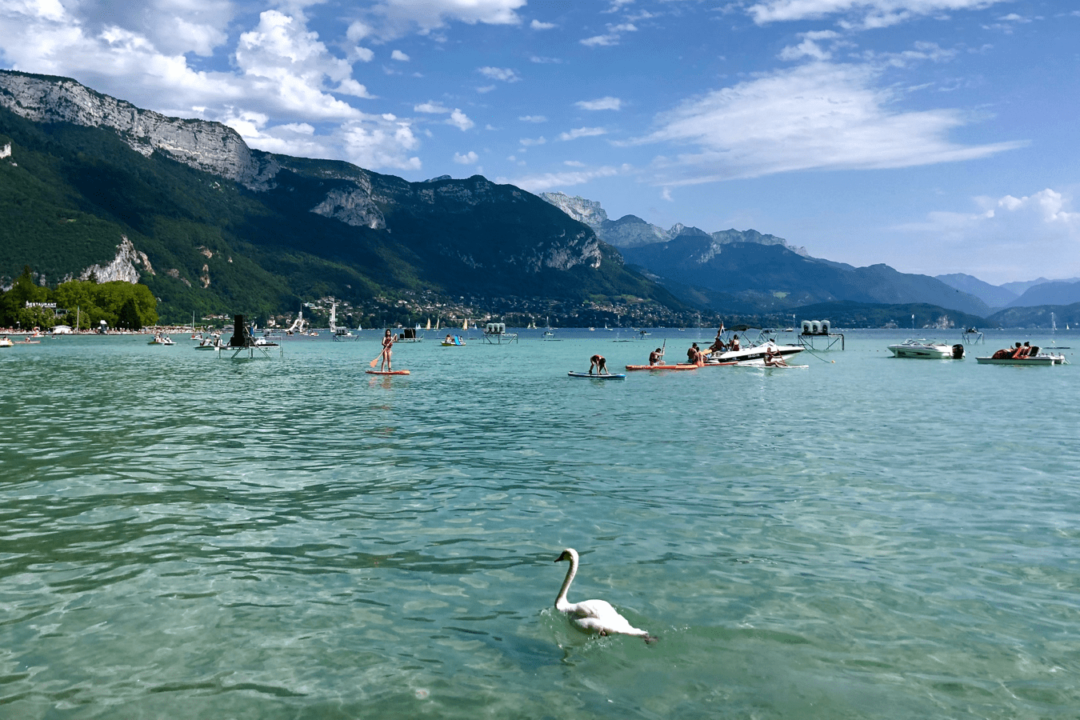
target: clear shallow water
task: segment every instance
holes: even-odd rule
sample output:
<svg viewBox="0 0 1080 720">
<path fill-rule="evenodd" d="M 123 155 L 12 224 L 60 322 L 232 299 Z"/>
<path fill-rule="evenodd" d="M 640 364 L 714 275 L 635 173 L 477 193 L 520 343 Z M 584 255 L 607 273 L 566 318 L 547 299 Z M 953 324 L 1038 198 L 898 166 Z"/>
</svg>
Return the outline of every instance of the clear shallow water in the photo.
<svg viewBox="0 0 1080 720">
<path fill-rule="evenodd" d="M 561 342 L 443 348 L 435 342 L 397 346 L 394 364 L 415 374 L 387 379 L 362 374 L 378 351 L 375 332 L 358 342 L 292 341 L 275 361 L 232 363 L 188 347 L 150 347 L 144 338 L 65 338 L 0 352 L 0 716 L 15 718 L 279 718 L 436 717 L 1074 718 L 1080 710 L 1080 367 L 1014 368 L 890 358 L 884 347 L 906 333 L 849 333 L 846 351 L 802 358 L 809 370 L 781 371 L 717 368 L 604 382 L 565 378 L 599 350 L 614 368 L 644 359 L 667 333 L 669 361 L 712 333 L 658 331 L 645 343 L 610 343 L 616 333 L 560 332 Z M 603 598 L 662 639 L 653 647 L 631 638 L 587 638 L 551 609 L 566 568 L 551 561 L 568 545 L 584 556 L 570 599 Z M 988 338 L 988 352 L 1015 339 L 997 332 Z M 1080 339 L 1059 332 L 1058 344 L 1080 346 Z"/>
</svg>

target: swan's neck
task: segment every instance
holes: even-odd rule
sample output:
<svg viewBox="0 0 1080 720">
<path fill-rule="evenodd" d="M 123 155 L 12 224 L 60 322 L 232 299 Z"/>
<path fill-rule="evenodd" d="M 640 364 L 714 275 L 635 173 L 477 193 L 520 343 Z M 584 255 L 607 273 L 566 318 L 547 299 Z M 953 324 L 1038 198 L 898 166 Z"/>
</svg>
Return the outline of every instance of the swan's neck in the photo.
<svg viewBox="0 0 1080 720">
<path fill-rule="evenodd" d="M 578 561 L 576 557 L 571 556 L 570 561 L 570 566 L 559 593 L 556 599 L 555 605 L 556 609 L 562 610 L 569 604 L 566 598 L 569 588 L 578 570 Z"/>
</svg>

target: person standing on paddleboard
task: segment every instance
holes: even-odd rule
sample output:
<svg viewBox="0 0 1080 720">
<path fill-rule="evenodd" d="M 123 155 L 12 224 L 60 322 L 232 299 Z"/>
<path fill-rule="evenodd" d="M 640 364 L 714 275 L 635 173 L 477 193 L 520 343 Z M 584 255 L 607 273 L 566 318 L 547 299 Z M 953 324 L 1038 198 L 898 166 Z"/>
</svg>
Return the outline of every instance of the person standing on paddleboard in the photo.
<svg viewBox="0 0 1080 720">
<path fill-rule="evenodd" d="M 596 370 L 596 374 L 611 374 L 606 365 L 606 360 L 602 355 L 594 354 L 590 359 L 590 363 L 589 374 L 593 374 L 594 366 Z"/>
<path fill-rule="evenodd" d="M 392 371 L 392 365 L 391 361 L 392 351 L 392 347 L 398 336 L 391 334 L 391 330 L 387 329 L 382 340 L 382 352 L 380 358 L 380 371 L 383 371 L 384 362 L 386 371 Z"/>
</svg>

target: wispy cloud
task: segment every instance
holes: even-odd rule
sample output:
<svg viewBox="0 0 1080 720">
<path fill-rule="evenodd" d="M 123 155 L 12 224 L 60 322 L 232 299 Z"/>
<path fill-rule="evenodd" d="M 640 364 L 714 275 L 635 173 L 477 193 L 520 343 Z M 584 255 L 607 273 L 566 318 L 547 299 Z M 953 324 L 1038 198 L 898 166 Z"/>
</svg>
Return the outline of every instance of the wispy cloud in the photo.
<svg viewBox="0 0 1080 720">
<path fill-rule="evenodd" d="M 474 151 L 470 151 L 464 154 L 455 153 L 452 160 L 456 163 L 464 165 L 475 165 L 479 159 L 478 155 Z"/>
<path fill-rule="evenodd" d="M 561 133 L 557 138 L 561 141 L 567 141 L 585 137 L 590 137 L 599 136 L 607 134 L 607 129 L 596 127 L 583 127 Z"/>
<path fill-rule="evenodd" d="M 637 27 L 631 23 L 625 23 L 621 24 L 609 24 L 605 34 L 590 37 L 581 40 L 580 43 L 589 47 L 601 47 L 619 45 L 623 33 L 633 32 L 637 31 Z"/>
<path fill-rule="evenodd" d="M 553 23 L 548 23 L 539 21 L 534 19 L 530 24 L 530 28 L 534 30 L 546 30 L 553 29 L 557 27 L 557 25 Z"/>
<path fill-rule="evenodd" d="M 586 101 L 578 101 L 574 105 L 584 110 L 593 111 L 612 110 L 617 111 L 621 109 L 622 103 L 621 99 L 611 96 L 594 100 Z"/>
<path fill-rule="evenodd" d="M 869 29 L 887 27 L 921 16 L 931 16 L 951 11 L 984 9 L 992 5 L 1011 0 L 764 0 L 750 6 L 747 11 L 756 24 L 762 25 L 775 22 L 798 21 L 823 18 L 833 15 L 844 15 L 841 25 L 848 28 Z"/>
<path fill-rule="evenodd" d="M 547 117 L 540 115 L 527 115 L 525 116 L 521 116 L 517 119 L 522 122 L 535 123 L 542 123 L 547 122 Z"/>
<path fill-rule="evenodd" d="M 410 57 L 402 51 L 396 49 L 391 52 L 391 59 L 395 61 L 404 62 L 408 62 L 410 59 Z"/>
<path fill-rule="evenodd" d="M 1025 145 L 1015 141 L 966 147 L 949 141 L 947 133 L 972 121 L 963 112 L 948 109 L 905 112 L 897 109 L 900 90 L 876 85 L 880 71 L 869 65 L 849 65 L 818 62 L 770 74 L 698 97 L 657 118 L 659 130 L 630 144 L 667 143 L 695 148 L 674 158 L 658 158 L 656 184 L 673 186 L 812 169 L 858 169 L 906 167 L 980 158 Z"/>
<path fill-rule="evenodd" d="M 413 106 L 414 112 L 417 112 L 429 114 L 436 114 L 449 113 L 450 109 L 433 100 Z"/>
<path fill-rule="evenodd" d="M 630 167 L 625 165 L 621 167 L 605 166 L 587 170 L 556 172 L 529 175 L 511 180 L 500 179 L 500 182 L 508 182 L 531 192 L 542 192 L 554 189 L 564 188 L 587 183 L 595 179 L 615 176 L 629 171 Z"/>
<path fill-rule="evenodd" d="M 489 79 L 512 83 L 522 80 L 515 70 L 506 68 L 488 67 L 480 67 L 478 72 Z"/>
</svg>

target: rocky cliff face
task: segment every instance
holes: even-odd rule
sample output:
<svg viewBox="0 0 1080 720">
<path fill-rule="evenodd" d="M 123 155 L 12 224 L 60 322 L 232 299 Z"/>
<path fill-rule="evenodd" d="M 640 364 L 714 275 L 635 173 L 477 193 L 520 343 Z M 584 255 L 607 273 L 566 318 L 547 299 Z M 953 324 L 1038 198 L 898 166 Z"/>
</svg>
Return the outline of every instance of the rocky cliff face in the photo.
<svg viewBox="0 0 1080 720">
<path fill-rule="evenodd" d="M 591 227 L 595 231 L 600 229 L 609 219 L 599 202 L 588 200 L 578 196 L 568 196 L 559 192 L 539 194 L 541 198 L 562 210 L 573 218 Z"/>
<path fill-rule="evenodd" d="M 68 123 L 89 127 L 110 128 L 134 150 L 145 156 L 161 152 L 186 165 L 239 182 L 252 189 L 263 189 L 278 170 L 267 155 L 253 153 L 234 130 L 220 123 L 166 117 L 156 112 L 139 109 L 129 103 L 100 94 L 70 79 L 0 71 L 0 105 L 20 116 L 38 123 Z"/>
<path fill-rule="evenodd" d="M 104 265 L 92 265 L 83 270 L 79 275 L 78 280 L 89 280 L 92 276 L 98 282 L 105 282 L 122 281 L 134 284 L 140 280 L 140 272 L 136 266 L 142 266 L 145 272 L 150 275 L 155 275 L 154 271 L 146 254 L 137 250 L 130 240 L 125 235 L 117 247 L 117 255 L 112 261 Z"/>
</svg>

